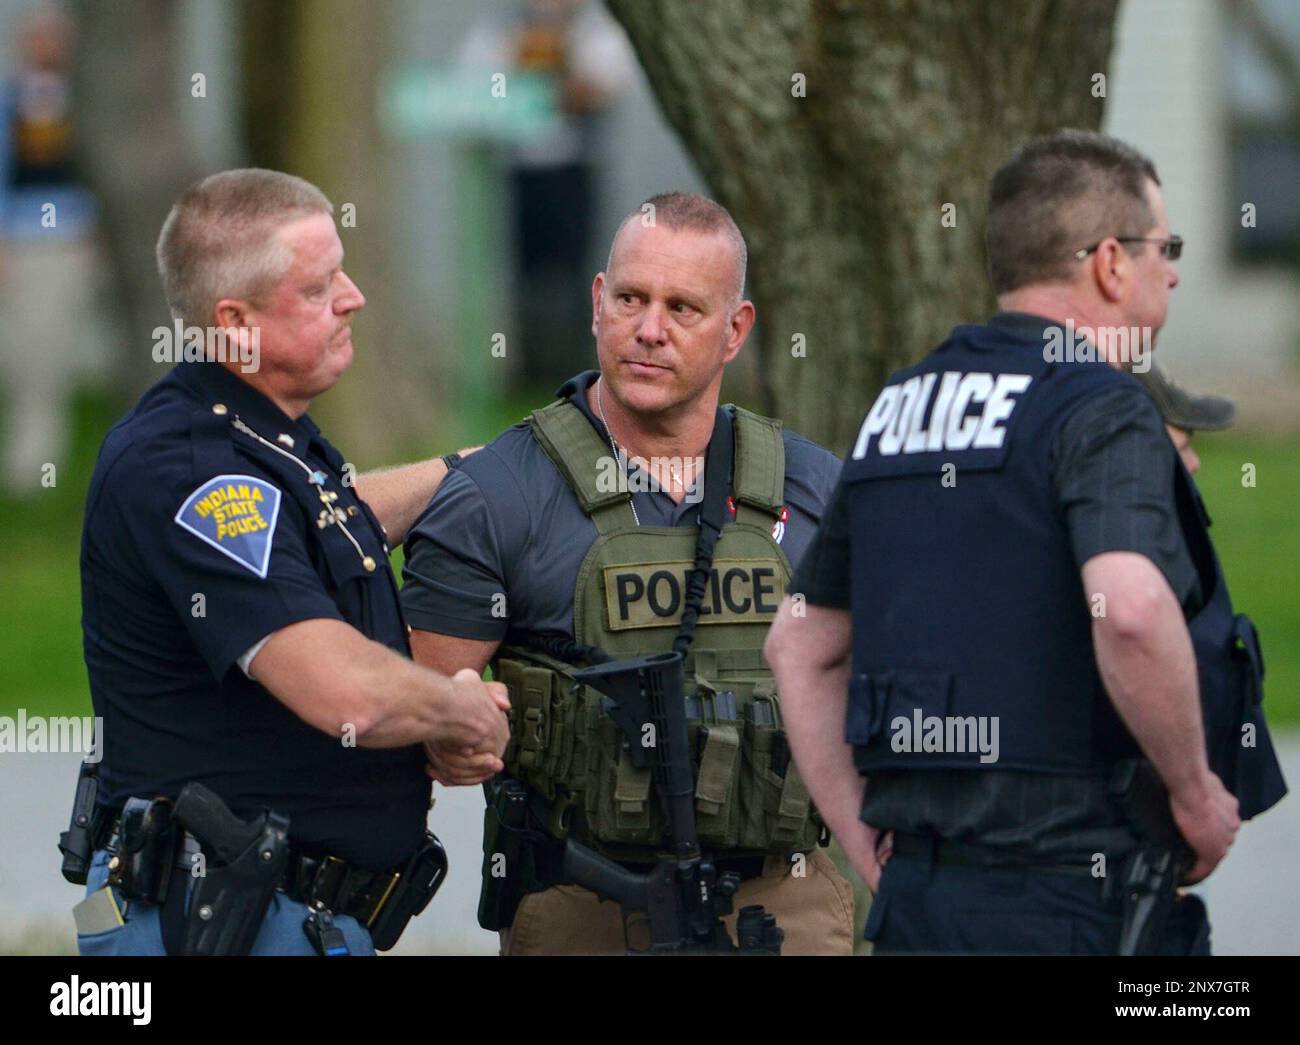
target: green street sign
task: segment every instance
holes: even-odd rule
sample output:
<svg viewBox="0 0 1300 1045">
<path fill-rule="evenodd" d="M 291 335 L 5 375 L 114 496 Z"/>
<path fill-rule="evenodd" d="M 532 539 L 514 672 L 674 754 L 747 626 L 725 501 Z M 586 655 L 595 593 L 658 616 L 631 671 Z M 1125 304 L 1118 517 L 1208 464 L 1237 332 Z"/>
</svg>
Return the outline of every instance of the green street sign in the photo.
<svg viewBox="0 0 1300 1045">
<path fill-rule="evenodd" d="M 379 113 L 382 124 L 393 136 L 406 137 L 430 135 L 516 143 L 539 137 L 557 130 L 560 119 L 555 81 L 549 75 L 533 73 L 507 73 L 456 66 L 420 66 L 401 69 L 389 76 L 381 87 Z"/>
</svg>

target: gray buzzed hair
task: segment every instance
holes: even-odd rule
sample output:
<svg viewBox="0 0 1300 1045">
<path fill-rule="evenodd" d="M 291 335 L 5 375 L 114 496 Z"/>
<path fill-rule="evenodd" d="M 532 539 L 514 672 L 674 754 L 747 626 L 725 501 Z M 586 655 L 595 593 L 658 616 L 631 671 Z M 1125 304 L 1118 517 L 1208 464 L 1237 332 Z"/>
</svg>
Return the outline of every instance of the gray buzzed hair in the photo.
<svg viewBox="0 0 1300 1045">
<path fill-rule="evenodd" d="M 690 231 L 708 234 L 720 234 L 728 240 L 736 256 L 737 278 L 733 293 L 733 307 L 742 300 L 746 281 L 748 252 L 744 238 L 738 226 L 726 208 L 715 201 L 699 195 L 677 191 L 672 191 L 651 196 L 620 222 L 612 240 L 606 266 L 607 274 L 612 267 L 614 243 L 626 225 L 635 219 L 648 224 L 660 225 L 676 231 Z"/>
<path fill-rule="evenodd" d="M 193 185 L 174 204 L 161 229 L 156 248 L 157 263 L 166 299 L 173 316 L 193 326 L 211 323 L 216 303 L 223 298 L 254 299 L 278 283 L 292 263 L 291 253 L 275 234 L 288 221 L 318 213 L 333 214 L 332 204 L 318 188 L 298 176 L 254 167 L 218 172 Z"/>
<path fill-rule="evenodd" d="M 1074 270 L 1073 253 L 1109 237 L 1144 237 L 1156 220 L 1145 194 L 1146 180 L 1161 184 L 1154 165 L 1146 156 L 1120 140 L 1096 132 L 1066 129 L 1026 142 L 993 176 L 986 229 L 987 260 L 992 287 L 998 295 L 1032 284 L 1068 279 Z"/>
</svg>

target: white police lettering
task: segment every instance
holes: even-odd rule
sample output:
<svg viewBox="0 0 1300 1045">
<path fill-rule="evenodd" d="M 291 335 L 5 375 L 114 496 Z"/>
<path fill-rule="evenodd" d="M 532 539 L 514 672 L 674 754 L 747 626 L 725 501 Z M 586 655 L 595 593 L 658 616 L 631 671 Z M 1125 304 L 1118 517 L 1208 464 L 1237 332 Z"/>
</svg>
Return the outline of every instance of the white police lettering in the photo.
<svg viewBox="0 0 1300 1045">
<path fill-rule="evenodd" d="M 1005 438 L 1005 425 L 1019 400 L 1011 397 L 1023 394 L 1032 381 L 1031 375 L 946 372 L 940 377 L 933 373 L 913 376 L 901 384 L 884 388 L 864 419 L 852 454 L 853 460 L 866 457 L 873 436 L 878 436 L 877 451 L 882 456 L 940 451 L 1001 448 Z M 974 403 L 983 407 L 978 413 L 967 413 Z M 933 395 L 934 406 L 925 419 Z"/>
</svg>

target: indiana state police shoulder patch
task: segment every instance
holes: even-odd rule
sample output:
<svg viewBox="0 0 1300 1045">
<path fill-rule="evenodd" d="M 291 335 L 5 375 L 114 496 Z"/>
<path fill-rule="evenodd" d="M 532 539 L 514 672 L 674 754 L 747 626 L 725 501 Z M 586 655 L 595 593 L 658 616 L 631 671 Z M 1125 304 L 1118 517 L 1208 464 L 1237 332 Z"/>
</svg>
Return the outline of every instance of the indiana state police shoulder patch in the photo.
<svg viewBox="0 0 1300 1045">
<path fill-rule="evenodd" d="M 247 475 L 221 475 L 206 481 L 187 498 L 178 511 L 174 522 L 262 578 L 266 576 L 282 491 L 268 481 Z"/>
</svg>

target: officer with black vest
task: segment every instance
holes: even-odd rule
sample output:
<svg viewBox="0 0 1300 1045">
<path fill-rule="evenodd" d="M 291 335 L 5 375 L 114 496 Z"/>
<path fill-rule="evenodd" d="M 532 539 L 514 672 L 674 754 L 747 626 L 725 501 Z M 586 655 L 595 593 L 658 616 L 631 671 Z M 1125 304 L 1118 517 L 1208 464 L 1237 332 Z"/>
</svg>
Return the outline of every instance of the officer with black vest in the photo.
<svg viewBox="0 0 1300 1045">
<path fill-rule="evenodd" d="M 987 229 L 988 263 L 1001 311 L 985 325 L 959 327 L 919 364 L 893 375 L 865 416 L 825 523 L 792 583 L 807 599 L 806 617 L 782 610 L 767 642 L 796 759 L 819 809 L 876 896 L 866 930 L 877 952 L 1209 953 L 1209 927 L 1202 901 L 1175 888 L 1207 877 L 1229 849 L 1240 823 L 1275 804 L 1285 791 L 1260 710 L 1262 662 L 1250 619 L 1233 613 L 1195 491 L 1151 402 L 1126 370 L 1143 369 L 1165 313 L 1183 240 L 1169 232 L 1155 167 L 1134 149 L 1099 134 L 1065 131 L 1025 144 L 993 179 Z"/>
<path fill-rule="evenodd" d="M 504 954 L 623 953 L 653 944 L 641 916 L 578 886 L 552 856 L 560 844 L 578 843 L 637 873 L 655 863 L 670 835 L 650 766 L 639 766 L 598 691 L 574 685 L 575 670 L 603 661 L 686 648 L 684 683 L 695 828 L 713 868 L 741 879 L 732 907 L 764 905 L 784 934 L 782 953 L 851 953 L 852 890 L 820 848 L 821 824 L 789 756 L 780 701 L 760 649 L 789 581 L 789 564 L 808 545 L 839 470 L 834 456 L 755 413 L 717 405 L 724 368 L 739 352 L 754 322 L 753 304 L 743 298 L 746 247 L 726 210 L 696 195 L 655 196 L 619 225 L 607 266 L 591 287 L 599 370 L 581 373 L 559 390 L 559 399 L 501 436 L 451 474 L 408 537 L 403 598 L 416 660 L 444 671 L 487 666 L 510 688 L 512 727 L 505 774 L 491 782 L 479 923 L 502 932 Z M 484 782 L 494 771 L 435 743 L 429 753 L 439 779 L 452 785 Z M 699 610 L 692 638 L 682 641 L 689 604 Z M 700 566 L 699 552 L 716 522 L 720 535 Z M 692 575 L 704 582 L 694 602 L 687 596 Z M 734 913 L 725 923 L 737 944 Z"/>
<path fill-rule="evenodd" d="M 306 413 L 311 400 L 332 386 L 352 360 L 351 321 L 366 301 L 342 269 L 343 252 L 326 198 L 313 185 L 277 171 L 235 170 L 213 175 L 189 189 L 173 208 L 158 239 L 159 269 L 177 325 L 158 334 L 189 328 L 181 360 L 105 438 L 88 493 L 81 555 L 85 654 L 95 715 L 102 717 L 102 763 L 83 772 L 70 828 L 61 841 L 65 877 L 87 884 L 87 897 L 74 911 L 83 954 L 368 954 L 391 947 L 410 918 L 425 906 L 446 870 L 441 847 L 425 828 L 431 790 L 420 743 L 436 739 L 499 757 L 508 737 L 504 689 L 469 672 L 452 679 L 413 664 L 388 555 L 447 471 L 439 459 L 358 477 Z"/>
</svg>

